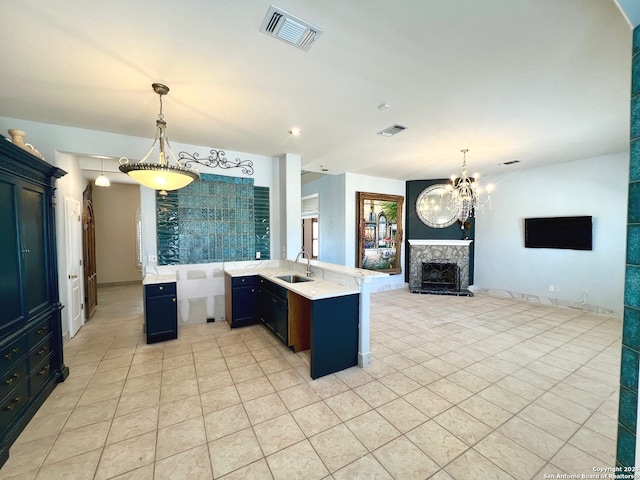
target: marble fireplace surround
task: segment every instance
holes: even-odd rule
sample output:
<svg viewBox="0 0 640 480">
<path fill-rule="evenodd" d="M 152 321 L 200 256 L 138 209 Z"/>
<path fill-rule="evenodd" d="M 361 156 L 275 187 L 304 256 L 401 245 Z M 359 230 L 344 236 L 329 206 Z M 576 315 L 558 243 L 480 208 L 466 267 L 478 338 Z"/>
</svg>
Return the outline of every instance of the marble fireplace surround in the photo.
<svg viewBox="0 0 640 480">
<path fill-rule="evenodd" d="M 460 269 L 460 290 L 467 290 L 469 286 L 469 255 L 471 240 L 412 240 L 408 240 L 409 246 L 409 286 L 410 290 L 421 288 L 422 274 L 422 263 L 431 262 L 449 262 L 457 264 Z"/>
</svg>

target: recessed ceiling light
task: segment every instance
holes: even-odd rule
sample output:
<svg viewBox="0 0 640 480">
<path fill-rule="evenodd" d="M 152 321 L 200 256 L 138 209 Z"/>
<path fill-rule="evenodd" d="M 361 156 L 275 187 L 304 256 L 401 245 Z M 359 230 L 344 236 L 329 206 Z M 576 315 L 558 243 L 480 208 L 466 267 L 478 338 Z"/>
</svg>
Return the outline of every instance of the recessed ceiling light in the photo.
<svg viewBox="0 0 640 480">
<path fill-rule="evenodd" d="M 290 134 L 294 136 L 298 136 L 302 134 L 302 130 L 300 128 L 294 127 L 289 132 Z"/>
<path fill-rule="evenodd" d="M 383 111 L 387 110 L 392 106 L 388 105 L 390 104 L 384 103 L 376 107 L 379 109 L 377 110 Z"/>
</svg>

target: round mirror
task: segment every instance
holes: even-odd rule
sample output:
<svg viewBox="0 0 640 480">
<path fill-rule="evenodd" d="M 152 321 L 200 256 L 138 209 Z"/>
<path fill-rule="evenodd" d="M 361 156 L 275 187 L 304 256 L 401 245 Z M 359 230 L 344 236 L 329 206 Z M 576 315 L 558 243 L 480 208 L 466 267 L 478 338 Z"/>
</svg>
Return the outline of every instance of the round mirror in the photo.
<svg viewBox="0 0 640 480">
<path fill-rule="evenodd" d="M 424 189 L 418 196 L 416 202 L 416 212 L 420 220 L 426 225 L 433 228 L 444 228 L 454 224 L 457 221 L 455 209 L 452 202 L 452 197 L 451 186 L 444 184 L 434 184 Z"/>
</svg>

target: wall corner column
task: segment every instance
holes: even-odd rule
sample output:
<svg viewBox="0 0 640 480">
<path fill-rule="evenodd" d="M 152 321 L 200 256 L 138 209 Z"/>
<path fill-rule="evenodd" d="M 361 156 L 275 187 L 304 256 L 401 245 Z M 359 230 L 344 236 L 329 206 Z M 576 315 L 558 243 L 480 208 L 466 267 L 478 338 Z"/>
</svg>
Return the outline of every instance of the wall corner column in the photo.
<svg viewBox="0 0 640 480">
<path fill-rule="evenodd" d="M 638 381 L 640 370 L 640 197 L 640 27 L 635 27 L 633 36 L 631 107 L 629 186 L 628 197 L 627 240 L 625 278 L 624 311 L 621 360 L 616 467 L 636 467 L 636 458 L 640 458 L 637 439 L 638 413 Z"/>
</svg>

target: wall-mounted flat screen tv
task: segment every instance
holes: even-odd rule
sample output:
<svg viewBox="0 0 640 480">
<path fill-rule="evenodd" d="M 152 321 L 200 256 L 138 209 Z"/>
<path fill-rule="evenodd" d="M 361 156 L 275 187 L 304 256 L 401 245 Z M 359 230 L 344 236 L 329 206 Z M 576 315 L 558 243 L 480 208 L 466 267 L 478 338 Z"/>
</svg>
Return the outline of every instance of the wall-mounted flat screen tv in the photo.
<svg viewBox="0 0 640 480">
<path fill-rule="evenodd" d="M 525 218 L 525 248 L 550 248 L 559 249 L 592 250 L 592 216 L 575 216 L 573 217 L 556 217 L 534 218 Z"/>
</svg>

